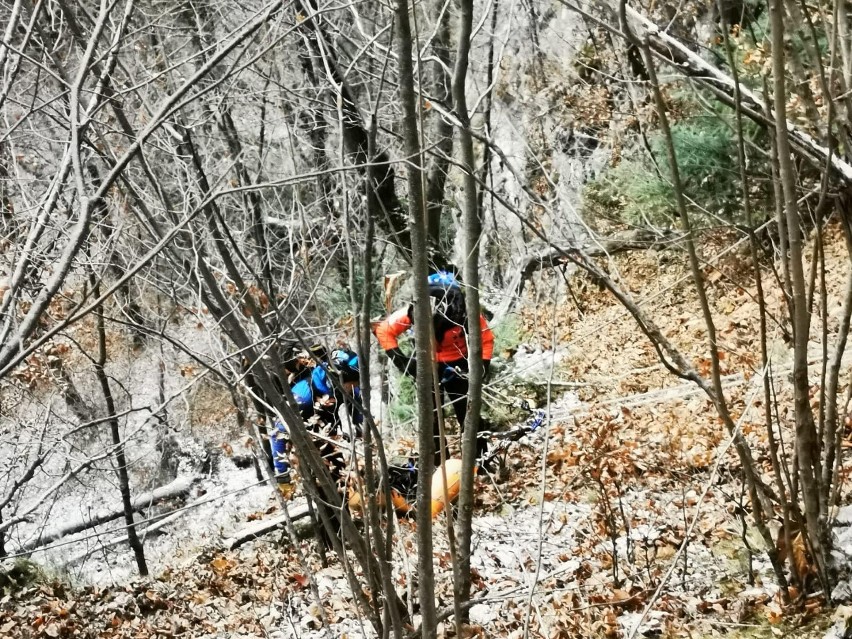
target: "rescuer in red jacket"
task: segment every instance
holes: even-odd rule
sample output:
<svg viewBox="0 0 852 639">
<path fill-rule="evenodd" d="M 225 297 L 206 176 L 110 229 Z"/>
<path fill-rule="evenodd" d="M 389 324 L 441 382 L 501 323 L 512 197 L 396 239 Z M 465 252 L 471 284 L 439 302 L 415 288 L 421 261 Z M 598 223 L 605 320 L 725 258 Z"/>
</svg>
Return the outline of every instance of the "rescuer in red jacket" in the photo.
<svg viewBox="0 0 852 639">
<path fill-rule="evenodd" d="M 468 356 L 466 334 L 469 329 L 464 297 L 458 279 L 452 272 L 440 271 L 429 276 L 429 294 L 433 309 L 433 324 L 436 343 L 436 357 L 439 385 L 442 393 L 452 405 L 459 423 L 463 429 L 467 406 L 468 382 Z M 375 327 L 375 333 L 380 346 L 399 370 L 411 376 L 415 376 L 417 363 L 415 357 L 404 354 L 399 348 L 398 337 L 413 326 L 413 305 L 409 304 L 393 313 Z M 478 324 L 482 335 L 482 353 L 484 370 L 487 375 L 494 348 L 494 336 L 484 316 L 480 315 Z M 441 465 L 440 439 L 437 409 L 433 426 L 435 442 L 435 466 Z M 487 439 L 477 439 L 476 458 L 480 458 L 487 448 Z M 442 398 L 436 397 L 435 406 L 442 406 Z M 445 451 L 446 457 L 449 458 L 449 452 Z"/>
</svg>

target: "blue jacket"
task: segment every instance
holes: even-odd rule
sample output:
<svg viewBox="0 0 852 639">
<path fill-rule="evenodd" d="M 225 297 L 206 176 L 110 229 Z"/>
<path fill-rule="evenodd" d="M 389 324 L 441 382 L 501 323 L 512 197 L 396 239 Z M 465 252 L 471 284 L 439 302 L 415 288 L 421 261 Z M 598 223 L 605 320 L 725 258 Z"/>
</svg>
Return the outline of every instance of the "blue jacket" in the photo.
<svg viewBox="0 0 852 639">
<path fill-rule="evenodd" d="M 270 438 L 271 449 L 274 467 L 279 483 L 290 481 L 289 471 L 290 467 L 287 451 L 289 441 L 286 428 L 280 421 L 275 420 L 273 429 Z"/>
<path fill-rule="evenodd" d="M 318 412 L 315 408 L 315 401 L 325 395 L 332 397 L 337 401 L 333 409 L 322 416 L 332 421 L 332 430 L 336 431 L 339 420 L 336 414 L 336 409 L 344 400 L 343 393 L 335 387 L 330 377 L 326 364 L 315 366 L 309 377 L 299 381 L 290 388 L 303 418 L 307 420 Z M 350 417 L 354 424 L 361 424 L 364 416 L 350 404 Z M 360 399 L 360 389 L 356 387 L 354 391 L 354 399 Z"/>
</svg>

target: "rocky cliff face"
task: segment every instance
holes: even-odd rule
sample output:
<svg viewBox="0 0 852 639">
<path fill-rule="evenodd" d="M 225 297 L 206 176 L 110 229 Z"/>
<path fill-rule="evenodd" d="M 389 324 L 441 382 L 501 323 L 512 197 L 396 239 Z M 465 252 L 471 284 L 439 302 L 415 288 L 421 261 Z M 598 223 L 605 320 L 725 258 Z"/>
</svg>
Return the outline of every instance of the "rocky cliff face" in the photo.
<svg viewBox="0 0 852 639">
<path fill-rule="evenodd" d="M 611 99 L 608 88 L 591 77 L 582 58 L 592 46 L 590 35 L 578 14 L 553 1 L 547 9 L 531 10 L 525 3 L 503 2 L 500 6 L 496 34 L 493 104 L 491 118 L 491 139 L 503 152 L 516 171 L 510 170 L 499 156 L 492 163 L 494 188 L 536 228 L 557 245 L 568 246 L 586 242 L 589 234 L 581 217 L 583 185 L 610 160 Z M 547 248 L 547 244 L 520 221 L 517 214 L 486 194 L 489 241 L 485 255 L 488 262 L 486 276 L 495 288 L 513 290 L 522 264 L 531 256 Z M 483 45 L 475 50 L 475 62 L 479 78 L 486 77 L 489 49 Z M 533 204 L 524 192 L 526 186 L 547 203 L 546 207 Z M 480 83 L 472 88 L 470 99 L 473 104 L 485 87 Z"/>
</svg>

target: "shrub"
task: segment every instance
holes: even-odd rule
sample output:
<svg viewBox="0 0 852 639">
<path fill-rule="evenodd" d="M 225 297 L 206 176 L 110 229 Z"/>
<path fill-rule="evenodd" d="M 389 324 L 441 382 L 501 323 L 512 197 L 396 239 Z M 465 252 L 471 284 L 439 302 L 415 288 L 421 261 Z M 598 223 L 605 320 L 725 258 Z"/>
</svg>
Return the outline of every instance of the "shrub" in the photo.
<svg viewBox="0 0 852 639">
<path fill-rule="evenodd" d="M 670 185 L 660 179 L 650 164 L 637 160 L 628 159 L 611 168 L 586 186 L 583 194 L 587 212 L 593 215 L 645 226 L 671 226 L 674 215 L 674 202 Z"/>
<path fill-rule="evenodd" d="M 388 407 L 389 414 L 393 422 L 398 423 L 407 423 L 416 419 L 416 395 L 414 382 L 412 378 L 406 375 L 399 375 L 398 382 L 397 391 Z"/>
<path fill-rule="evenodd" d="M 730 113 L 718 116 L 695 118 L 672 125 L 672 135 L 680 174 L 690 213 L 699 224 L 741 223 L 741 184 L 736 158 L 736 137 L 726 121 Z M 663 136 L 656 134 L 650 138 L 650 145 L 658 166 L 644 153 L 637 153 L 605 171 L 596 179 L 585 186 L 584 199 L 589 213 L 627 223 L 648 226 L 674 226 L 676 217 L 676 203 L 670 178 L 671 170 Z"/>
<path fill-rule="evenodd" d="M 508 350 L 514 350 L 520 344 L 528 338 L 528 336 L 522 326 L 517 316 L 511 315 L 507 315 L 498 324 L 492 325 L 492 329 L 495 339 L 494 353 L 497 358 L 501 353 Z"/>
<path fill-rule="evenodd" d="M 39 565 L 29 560 L 22 558 L 18 558 L 9 567 L 0 567 L 0 594 L 9 594 L 14 593 L 34 584 L 40 583 L 46 581 L 45 573 Z"/>
</svg>

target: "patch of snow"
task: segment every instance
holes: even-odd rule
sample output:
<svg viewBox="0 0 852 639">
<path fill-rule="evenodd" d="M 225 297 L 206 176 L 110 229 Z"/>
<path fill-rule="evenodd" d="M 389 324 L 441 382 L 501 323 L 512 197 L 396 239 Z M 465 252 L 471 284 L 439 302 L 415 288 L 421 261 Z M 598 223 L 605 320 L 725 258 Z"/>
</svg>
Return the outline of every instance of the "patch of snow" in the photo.
<svg viewBox="0 0 852 639">
<path fill-rule="evenodd" d="M 845 602 L 852 601 L 852 584 L 848 581 L 844 580 L 839 582 L 832 591 L 831 597 L 833 602 Z"/>
<path fill-rule="evenodd" d="M 546 350 L 529 346 L 525 344 L 521 344 L 512 358 L 512 368 L 506 373 L 510 376 L 517 377 L 524 381 L 532 381 L 545 382 L 549 379 L 554 368 L 565 358 L 566 354 L 564 350 L 557 349 L 556 351 Z"/>
<path fill-rule="evenodd" d="M 161 532 L 143 539 L 146 559 L 151 574 L 156 575 L 169 564 L 195 560 L 196 554 L 204 548 L 217 545 L 220 540 L 243 526 L 246 514 L 267 509 L 270 505 L 271 489 L 265 484 L 257 485 L 254 468 L 240 469 L 223 457 L 216 475 L 198 483 L 190 494 L 188 502 L 211 500 L 187 511 Z M 68 571 L 75 581 L 103 586 L 122 583 L 136 575 L 136 567 L 132 556 L 124 543 L 105 550 L 100 549 L 101 542 L 109 540 L 120 534 L 121 525 L 116 521 L 64 540 L 78 542 L 34 552 L 34 559 L 44 564 Z M 66 564 L 69 558 L 81 556 L 91 552 L 89 557 L 73 565 Z M 224 496 L 242 487 L 247 488 L 232 495 Z"/>
<path fill-rule="evenodd" d="M 496 620 L 498 616 L 491 605 L 483 604 L 476 604 L 469 609 L 469 618 L 472 623 L 484 626 Z"/>
<path fill-rule="evenodd" d="M 834 538 L 835 542 L 834 546 L 835 550 L 843 554 L 847 559 L 852 557 L 852 527 L 841 527 L 834 530 Z"/>
<path fill-rule="evenodd" d="M 835 526 L 852 526 L 852 505 L 848 505 L 840 508 L 835 519 Z"/>
<path fill-rule="evenodd" d="M 834 613 L 832 617 L 835 623 L 829 629 L 822 639 L 846 639 L 852 635 L 852 607 L 848 606 L 839 606 Z"/>
</svg>

